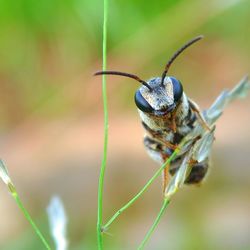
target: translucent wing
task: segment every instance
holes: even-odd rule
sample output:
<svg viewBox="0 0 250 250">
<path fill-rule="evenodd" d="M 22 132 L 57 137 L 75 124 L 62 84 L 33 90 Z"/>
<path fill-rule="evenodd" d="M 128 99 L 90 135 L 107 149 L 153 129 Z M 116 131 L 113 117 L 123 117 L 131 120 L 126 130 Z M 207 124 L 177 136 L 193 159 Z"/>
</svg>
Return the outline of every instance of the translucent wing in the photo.
<svg viewBox="0 0 250 250">
<path fill-rule="evenodd" d="M 221 116 L 224 110 L 229 103 L 236 99 L 244 98 L 248 93 L 250 89 L 250 83 L 248 77 L 246 76 L 230 91 L 226 90 L 222 92 L 211 106 L 210 108 L 206 110 L 203 114 L 208 124 L 212 125 Z"/>
<path fill-rule="evenodd" d="M 191 144 L 193 143 L 194 139 L 199 136 L 203 138 L 202 140 L 197 142 L 195 152 L 195 158 L 199 161 L 198 159 L 204 159 L 205 156 L 209 154 L 214 138 L 214 128 L 215 130 L 214 124 L 217 120 L 222 114 L 227 105 L 235 99 L 239 99 L 245 97 L 250 89 L 250 83 L 248 77 L 244 77 L 231 91 L 223 91 L 211 106 L 211 107 L 203 112 L 203 116 L 207 123 L 211 128 L 210 132 L 205 129 L 200 123 L 197 123 L 194 129 L 184 138 L 184 142 L 181 150 L 182 153 L 186 152 Z"/>
<path fill-rule="evenodd" d="M 246 75 L 231 91 L 223 91 L 211 106 L 210 108 L 206 110 L 203 114 L 206 121 L 210 126 L 211 130 L 209 131 L 204 130 L 205 129 L 200 126 L 197 127 L 197 131 L 195 133 L 201 132 L 201 138 L 194 146 L 192 159 L 196 160 L 199 162 L 201 162 L 209 156 L 212 146 L 214 139 L 215 123 L 222 114 L 227 105 L 236 99 L 240 99 L 246 97 L 250 89 L 250 83 L 248 78 Z M 201 130 L 202 130 L 203 129 L 203 134 Z"/>
<path fill-rule="evenodd" d="M 190 172 L 192 167 L 189 163 L 190 159 L 198 161 L 196 162 L 201 162 L 206 159 L 209 155 L 211 150 L 214 139 L 215 123 L 222 114 L 227 105 L 235 99 L 239 99 L 245 97 L 250 89 L 250 83 L 248 77 L 244 77 L 231 91 L 223 91 L 211 106 L 211 107 L 203 112 L 204 118 L 211 129 L 207 130 L 199 123 L 197 123 L 194 129 L 185 137 L 181 143 L 180 150 L 180 154 L 186 154 L 182 162 L 180 167 L 174 176 L 171 180 L 166 188 L 165 193 L 165 197 L 171 198 L 176 191 L 183 185 Z"/>
<path fill-rule="evenodd" d="M 197 141 L 194 145 L 193 150 L 192 159 L 198 161 L 196 162 L 201 162 L 205 160 L 210 154 L 212 146 L 213 143 L 215 138 L 214 136 L 215 126 L 209 131 L 205 131 L 207 132 L 202 136 L 200 140 Z"/>
<path fill-rule="evenodd" d="M 176 173 L 170 181 L 164 192 L 164 196 L 169 199 L 182 187 L 191 170 L 191 165 L 190 167 L 189 161 L 191 160 L 192 154 L 192 147 L 187 153 L 185 157 L 182 162 L 180 167 Z"/>
<path fill-rule="evenodd" d="M 200 139 L 188 140 L 186 144 L 185 143 L 185 147 L 189 147 L 190 148 L 186 151 L 186 155 L 183 160 L 180 166 L 180 167 L 174 176 L 170 181 L 164 193 L 165 193 L 165 197 L 170 198 L 183 186 L 192 169 L 192 164 L 190 164 L 190 161 L 193 160 L 198 162 L 202 162 L 204 160 L 209 156 L 214 139 L 214 135 L 215 125 L 211 130 L 206 132 Z"/>
</svg>

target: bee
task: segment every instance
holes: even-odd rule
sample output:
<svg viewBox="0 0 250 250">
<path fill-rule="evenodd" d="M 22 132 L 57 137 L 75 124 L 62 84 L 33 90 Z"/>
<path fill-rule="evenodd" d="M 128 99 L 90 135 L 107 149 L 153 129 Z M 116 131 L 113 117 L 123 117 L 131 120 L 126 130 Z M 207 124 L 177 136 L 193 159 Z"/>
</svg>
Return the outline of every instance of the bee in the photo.
<svg viewBox="0 0 250 250">
<path fill-rule="evenodd" d="M 221 115 L 226 105 L 234 99 L 240 97 L 249 90 L 249 83 L 246 77 L 231 91 L 224 91 L 210 108 L 202 112 L 197 104 L 185 94 L 181 81 L 174 77 L 167 75 L 170 67 L 174 61 L 184 50 L 204 37 L 198 36 L 189 41 L 173 54 L 167 63 L 161 76 L 152 78 L 147 81 L 143 80 L 137 76 L 132 74 L 116 71 L 100 71 L 95 73 L 95 75 L 117 75 L 131 78 L 143 84 L 136 92 L 134 98 L 141 120 L 142 125 L 145 129 L 144 144 L 147 151 L 150 157 L 161 164 L 167 160 L 178 146 L 182 140 L 186 139 L 186 143 L 180 151 L 176 158 L 172 161 L 168 167 L 163 170 L 163 190 L 165 190 L 170 177 L 174 175 L 180 168 L 183 163 L 188 164 L 190 171 L 185 175 L 184 184 L 200 184 L 207 175 L 210 163 L 210 152 L 214 140 L 215 122 Z"/>
</svg>

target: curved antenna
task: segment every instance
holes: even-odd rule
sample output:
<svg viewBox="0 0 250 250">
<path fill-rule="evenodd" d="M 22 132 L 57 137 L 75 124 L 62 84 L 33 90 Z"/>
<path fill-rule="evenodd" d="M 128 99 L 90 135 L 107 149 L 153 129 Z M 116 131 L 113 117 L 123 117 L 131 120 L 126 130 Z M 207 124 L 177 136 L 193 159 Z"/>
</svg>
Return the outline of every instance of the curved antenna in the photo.
<svg viewBox="0 0 250 250">
<path fill-rule="evenodd" d="M 185 44 L 178 50 L 174 53 L 174 54 L 170 59 L 166 65 L 165 68 L 164 72 L 162 73 L 162 77 L 161 84 L 163 85 L 164 80 L 169 69 L 174 60 L 180 55 L 183 51 L 194 43 L 198 41 L 204 37 L 205 36 L 200 35 L 200 36 L 194 38 Z"/>
<path fill-rule="evenodd" d="M 114 71 L 99 71 L 94 74 L 95 76 L 100 75 L 118 75 L 131 78 L 134 79 L 139 82 L 145 86 L 151 91 L 152 89 L 149 84 L 145 81 L 141 79 L 137 76 L 132 74 L 122 72 Z"/>
</svg>

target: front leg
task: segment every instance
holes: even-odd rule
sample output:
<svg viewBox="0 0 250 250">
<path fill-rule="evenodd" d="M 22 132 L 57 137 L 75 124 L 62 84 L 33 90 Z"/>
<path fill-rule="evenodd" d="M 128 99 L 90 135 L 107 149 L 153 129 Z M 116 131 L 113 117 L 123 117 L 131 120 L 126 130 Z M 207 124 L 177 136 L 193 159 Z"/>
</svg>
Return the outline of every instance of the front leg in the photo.
<svg viewBox="0 0 250 250">
<path fill-rule="evenodd" d="M 196 113 L 199 120 L 200 120 L 201 124 L 205 130 L 206 130 L 210 131 L 211 129 L 204 117 L 198 106 L 195 102 L 190 99 L 189 98 L 189 103 L 190 107 L 192 110 L 192 111 Z"/>
<path fill-rule="evenodd" d="M 162 182 L 163 194 L 169 182 L 170 178 L 169 168 L 170 164 L 168 164 L 164 169 L 163 171 Z M 164 160 L 164 162 L 166 162 L 168 158 L 169 157 L 163 156 Z"/>
</svg>

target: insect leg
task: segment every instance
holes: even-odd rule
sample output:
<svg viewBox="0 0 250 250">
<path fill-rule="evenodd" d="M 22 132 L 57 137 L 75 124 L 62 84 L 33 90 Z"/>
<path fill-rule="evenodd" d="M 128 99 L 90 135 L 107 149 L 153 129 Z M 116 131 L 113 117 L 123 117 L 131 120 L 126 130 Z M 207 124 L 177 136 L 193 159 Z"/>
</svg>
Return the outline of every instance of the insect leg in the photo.
<svg viewBox="0 0 250 250">
<path fill-rule="evenodd" d="M 209 131 L 211 130 L 203 115 L 198 106 L 195 102 L 190 99 L 189 100 L 190 108 L 196 113 L 199 120 L 200 120 L 201 124 L 205 129 Z"/>
<path fill-rule="evenodd" d="M 171 118 L 171 128 L 174 133 L 176 133 L 177 129 L 176 121 L 176 117 L 177 113 L 176 115 L 178 109 L 180 105 L 180 104 L 181 103 L 177 104 L 177 106 L 173 112 L 172 111 Z"/>
<path fill-rule="evenodd" d="M 164 168 L 163 173 L 163 178 L 162 182 L 163 192 L 164 192 L 166 188 L 168 183 L 169 183 L 170 177 L 169 169 L 169 165 L 168 165 Z M 165 161 L 164 159 L 165 162 L 168 158 L 169 157 L 165 157 Z"/>
<path fill-rule="evenodd" d="M 171 118 L 171 122 L 172 130 L 175 134 L 176 132 L 176 121 L 175 120 L 176 116 L 176 112 L 177 108 L 172 114 Z"/>
<path fill-rule="evenodd" d="M 166 188 L 168 183 L 169 183 L 170 175 L 168 170 L 169 166 L 165 166 L 167 167 L 163 170 L 163 175 L 162 186 L 163 194 Z"/>
<path fill-rule="evenodd" d="M 191 171 L 189 175 L 185 181 L 186 184 L 197 184 L 202 182 L 202 181 L 205 177 L 207 173 L 209 165 L 209 157 L 212 145 L 215 138 L 214 137 L 215 126 L 213 126 L 210 131 L 207 132 L 202 135 L 201 139 L 196 142 L 193 149 L 192 160 L 190 161 L 191 167 Z"/>
</svg>

